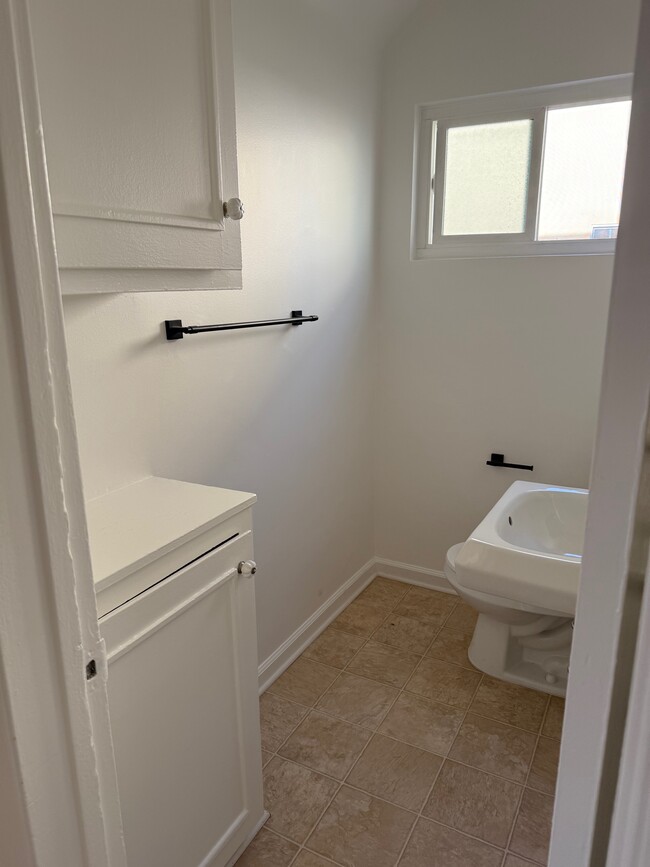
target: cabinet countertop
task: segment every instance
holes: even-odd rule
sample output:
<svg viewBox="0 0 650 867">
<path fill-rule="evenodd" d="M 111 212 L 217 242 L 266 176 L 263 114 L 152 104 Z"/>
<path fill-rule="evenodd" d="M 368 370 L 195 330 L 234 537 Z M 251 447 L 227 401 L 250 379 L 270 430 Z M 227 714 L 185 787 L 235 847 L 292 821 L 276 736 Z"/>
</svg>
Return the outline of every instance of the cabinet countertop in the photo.
<svg viewBox="0 0 650 867">
<path fill-rule="evenodd" d="M 86 505 L 90 548 L 95 586 L 98 590 L 141 568 L 252 505 L 257 500 L 254 494 L 157 477 L 150 477 L 88 501 Z"/>
</svg>

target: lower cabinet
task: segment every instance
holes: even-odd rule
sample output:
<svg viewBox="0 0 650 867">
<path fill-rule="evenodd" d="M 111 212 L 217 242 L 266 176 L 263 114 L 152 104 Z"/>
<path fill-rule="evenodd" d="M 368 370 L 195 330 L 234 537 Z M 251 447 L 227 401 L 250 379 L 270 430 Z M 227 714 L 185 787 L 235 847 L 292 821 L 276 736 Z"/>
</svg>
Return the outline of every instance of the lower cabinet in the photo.
<svg viewBox="0 0 650 867">
<path fill-rule="evenodd" d="M 252 556 L 252 537 L 249 531 L 208 553 L 102 618 L 100 623 L 109 656 L 108 692 L 128 867 L 226 867 L 264 821 L 258 705 L 254 577 L 238 573 L 238 564 Z"/>
</svg>

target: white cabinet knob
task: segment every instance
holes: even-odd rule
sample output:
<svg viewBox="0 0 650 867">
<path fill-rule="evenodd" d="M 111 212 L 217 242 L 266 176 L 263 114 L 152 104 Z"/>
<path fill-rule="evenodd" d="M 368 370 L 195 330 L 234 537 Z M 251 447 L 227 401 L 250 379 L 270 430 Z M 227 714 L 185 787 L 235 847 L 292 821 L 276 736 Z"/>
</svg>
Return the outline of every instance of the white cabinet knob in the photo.
<svg viewBox="0 0 650 867">
<path fill-rule="evenodd" d="M 237 570 L 240 575 L 251 576 L 255 574 L 257 570 L 256 562 L 251 560 L 247 560 L 245 561 L 241 561 L 238 565 Z"/>
<path fill-rule="evenodd" d="M 241 220 L 244 214 L 244 209 L 242 201 L 238 198 L 234 197 L 225 202 L 223 206 L 225 216 L 234 220 Z"/>
</svg>

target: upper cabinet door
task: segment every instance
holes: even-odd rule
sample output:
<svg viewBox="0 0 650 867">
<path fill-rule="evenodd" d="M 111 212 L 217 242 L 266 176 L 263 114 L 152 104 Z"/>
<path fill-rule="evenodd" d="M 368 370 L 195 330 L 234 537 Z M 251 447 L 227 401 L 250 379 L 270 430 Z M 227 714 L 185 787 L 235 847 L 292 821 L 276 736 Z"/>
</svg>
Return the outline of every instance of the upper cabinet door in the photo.
<svg viewBox="0 0 650 867">
<path fill-rule="evenodd" d="M 31 0 L 33 33 L 58 255 L 63 291 L 76 292 L 241 287 L 241 249 L 237 207 L 229 208 L 235 219 L 224 216 L 224 203 L 238 195 L 230 0 Z"/>
</svg>

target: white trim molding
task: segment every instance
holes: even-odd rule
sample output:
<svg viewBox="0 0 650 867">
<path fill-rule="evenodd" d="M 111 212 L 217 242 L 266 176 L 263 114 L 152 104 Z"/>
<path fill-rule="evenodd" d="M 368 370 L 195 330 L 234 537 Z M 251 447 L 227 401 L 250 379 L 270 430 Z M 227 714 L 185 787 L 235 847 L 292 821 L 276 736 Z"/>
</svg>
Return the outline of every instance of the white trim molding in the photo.
<svg viewBox="0 0 650 867">
<path fill-rule="evenodd" d="M 20 802 L 29 827 L 29 850 L 11 864 L 76 867 L 126 867 L 107 701 L 105 649 L 98 628 L 73 411 L 40 114 L 26 0 L 6 0 L 0 6 L 0 370 L 2 396 L 0 472 L 3 497 L 0 501 L 0 676 L 5 718 L 10 727 L 18 785 L 2 789 L 9 808 Z M 86 665 L 93 659 L 97 674 L 87 681 Z"/>
<path fill-rule="evenodd" d="M 452 594 L 456 594 L 444 577 L 444 573 L 381 558 L 373 557 L 350 578 L 308 618 L 265 660 L 260 664 L 258 672 L 260 695 L 264 692 L 286 669 L 368 585 L 376 576 L 390 578 L 410 584 Z"/>
<path fill-rule="evenodd" d="M 243 853 L 250 844 L 260 830 L 265 824 L 270 817 L 270 813 L 266 810 L 262 817 L 253 830 L 231 859 L 227 863 L 226 867 L 234 867 Z M 212 867 L 209 863 L 205 867 Z"/>
<path fill-rule="evenodd" d="M 351 577 L 308 618 L 265 660 L 260 664 L 258 673 L 260 689 L 260 694 L 264 692 L 302 652 L 375 577 L 375 562 L 373 557 Z"/>
<path fill-rule="evenodd" d="M 446 579 L 443 571 L 430 569 L 383 558 L 375 557 L 376 575 L 394 579 L 406 583 L 456 595 L 455 592 Z"/>
<path fill-rule="evenodd" d="M 633 595 L 635 566 L 635 519 L 642 516 L 638 510 L 645 451 L 650 383 L 650 344 L 648 340 L 650 259 L 647 231 L 650 220 L 650 177 L 647 166 L 650 125 L 650 0 L 643 0 L 641 16 L 621 217 L 621 231 L 616 253 L 584 548 L 570 668 L 549 861 L 550 867 L 636 867 L 648 863 L 647 834 L 647 789 L 641 802 L 630 800 L 638 784 L 644 785 L 642 765 L 648 758 L 648 717 L 640 728 L 648 679 L 647 612 L 637 636 L 640 601 Z M 617 798 L 623 810 L 630 809 L 622 825 L 623 812 L 611 819 Z M 630 677 L 635 652 L 639 663 L 631 682 Z M 647 521 L 638 527 L 647 535 Z M 636 775 L 628 772 L 638 762 Z M 627 709 L 630 713 L 624 740 Z M 617 841 L 625 846 L 615 851 Z M 627 792 L 620 785 L 626 780 Z"/>
<path fill-rule="evenodd" d="M 69 268 L 60 270 L 61 289 L 64 295 L 83 295 L 116 292 L 193 291 L 208 289 L 231 290 L 240 290 L 242 286 L 241 271 L 222 269 L 166 269 L 162 268 L 122 269 L 118 268 L 107 270 L 84 268 Z"/>
<path fill-rule="evenodd" d="M 648 820 L 648 794 L 650 790 L 650 691 L 648 687 L 650 658 L 650 593 L 647 589 L 650 585 L 650 571 L 646 567 L 645 578 L 646 589 L 642 601 L 642 610 L 631 689 L 631 694 L 622 749 L 619 776 L 613 816 L 607 867 L 634 867 L 650 863 L 650 824 Z"/>
</svg>

